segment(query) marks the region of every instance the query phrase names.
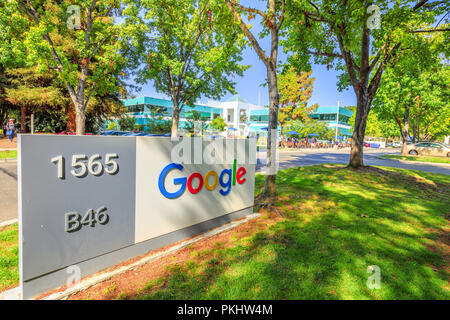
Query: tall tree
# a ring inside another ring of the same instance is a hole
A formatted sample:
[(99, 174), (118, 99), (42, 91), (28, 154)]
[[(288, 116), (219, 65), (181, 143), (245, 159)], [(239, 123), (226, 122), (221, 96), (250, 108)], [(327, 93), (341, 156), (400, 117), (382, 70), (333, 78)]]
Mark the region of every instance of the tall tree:
[[(368, 115), (365, 135), (370, 137), (383, 138), (395, 138), (400, 137), (396, 123), (392, 119), (392, 117), (387, 117), (380, 113), (380, 109), (377, 106), (374, 100), (373, 111)], [(353, 113), (349, 120), (353, 130), (354, 123), (355, 123), (356, 107), (354, 107)]]
[(137, 71), (137, 82), (144, 83), (153, 79), (156, 91), (169, 95), (173, 103), (172, 126), (172, 137), (177, 137), (180, 115), (185, 105), (192, 106), (201, 96), (219, 100), (226, 92), (234, 93), (234, 84), (233, 77), (237, 75), (242, 76), (244, 71), (247, 67), (238, 63), (242, 60), (241, 51), (245, 42), (237, 27), (233, 25), (231, 16), (224, 4), (216, 0), (125, 0), (126, 5), (127, 25), (130, 31), (130, 41), (136, 45), (135, 53), (137, 62), (144, 66)]
[(9, 80), (9, 84), (5, 91), (5, 100), (20, 109), (20, 118), (21, 132), (24, 133), (28, 132), (28, 116), (29, 112), (37, 112), (46, 109), (63, 109), (69, 101), (64, 95), (64, 90), (58, 87), (55, 82), (55, 74), (51, 72), (43, 74), (36, 72), (35, 68), (10, 68), (6, 73)]
[(424, 23), (433, 23), (436, 17), (444, 12), (447, 5), (445, 1), (412, 0), (400, 0), (393, 3), (387, 0), (361, 1), (333, 0), (298, 0), (289, 2), (289, 14), (287, 18), (288, 30), (288, 40), (283, 44), (286, 49), (295, 52), (290, 62), (298, 68), (310, 67), (310, 58), (314, 56), (314, 61), (334, 68), (343, 71), (339, 84), (340, 89), (351, 86), (355, 92), (357, 103), (349, 166), (355, 168), (363, 166), (363, 144), (367, 120), (372, 102), (377, 92), (384, 71), (389, 63), (395, 61), (396, 56), (404, 49), (410, 36), (415, 33), (444, 31), (449, 29), (437, 27), (431, 30), (423, 30), (420, 26)]
[[(267, 165), (268, 171), (266, 175), (264, 189), (261, 195), (261, 199), (268, 198), (270, 202), (276, 197), (276, 173), (275, 169), (276, 155), (276, 149), (278, 145), (277, 138), (272, 135), (277, 131), (278, 123), (279, 99), (277, 69), (280, 33), (285, 17), (285, 0), (267, 0), (267, 10), (263, 11), (256, 8), (243, 6), (239, 2), (231, 0), (223, 0), (231, 11), (242, 32), (248, 39), (259, 58), (264, 64), (266, 68), (269, 97), (269, 113), (268, 128), (267, 151)], [(258, 16), (263, 22), (265, 29), (261, 35), (266, 36), (270, 35), (270, 54), (265, 51), (248, 25), (244, 21), (244, 15), (250, 20)]]
[[(443, 131), (448, 130), (445, 126), (449, 112), (449, 69), (444, 57), (449, 55), (449, 50), (444, 33), (425, 34), (416, 33), (411, 35), (407, 41), (408, 47), (404, 46), (397, 56), (394, 62), (387, 65), (386, 75), (381, 82), (378, 95), (374, 99), (374, 108), (379, 115), (385, 118), (389, 118), (397, 123), (403, 142), (402, 154), (407, 152), (407, 144), (412, 132), (412, 142), (416, 140), (424, 128), (429, 133), (430, 128), (439, 123), (444, 126)], [(443, 122), (436, 121), (444, 118)]]
[(300, 137), (306, 137), (312, 133), (318, 134), (321, 139), (332, 139), (335, 135), (334, 130), (328, 127), (327, 123), (314, 119), (309, 120), (311, 121), (305, 122), (297, 120), (290, 120), (286, 125), (287, 130), (293, 130), (298, 132)]
[[(69, 94), (64, 86), (59, 84), (57, 80), (57, 74), (55, 71), (43, 73), (37, 72), (35, 67), (30, 68), (9, 68), (5, 73), (7, 80), (7, 85), (5, 89), (4, 99), (13, 106), (20, 109), (20, 118), (21, 132), (27, 132), (30, 112), (35, 113), (35, 131), (49, 132), (72, 131), (68, 126), (70, 121), (70, 112), (73, 108)], [(124, 111), (121, 102), (115, 97), (111, 95), (103, 96), (96, 95), (92, 97), (86, 112), (87, 117), (86, 126), (88, 132), (96, 132), (106, 118), (112, 116), (120, 116)]]
[(118, 75), (121, 71), (124, 61), (121, 44), (118, 39), (120, 25), (114, 24), (113, 15), (120, 7), (120, 0), (8, 0), (6, 6), (30, 19), (31, 26), (25, 35), (25, 44), (28, 63), (38, 65), (42, 71), (50, 69), (57, 71), (59, 81), (64, 85), (68, 92), (76, 111), (76, 133), (80, 135), (85, 134), (86, 112), (92, 96), (118, 92), (119, 83)]
[(0, 2), (0, 87), (0, 124), (3, 124), (8, 114), (8, 109), (14, 106), (6, 100), (5, 90), (10, 84), (10, 79), (6, 73), (9, 68), (17, 68), (25, 65), (25, 57), (24, 32), (28, 27), (28, 21), (15, 10), (10, 4), (11, 0), (9, 0)]
[(297, 73), (292, 67), (285, 72), (279, 75), (278, 88), (280, 96), (280, 106), (278, 118), (281, 127), (281, 131), (283, 134), (283, 128), (286, 123), (291, 120), (299, 120), (304, 122), (310, 120), (309, 114), (317, 109), (318, 105), (316, 104), (308, 106), (308, 101), (312, 95), (313, 85), (315, 78), (310, 77), (312, 72), (303, 72)]
[(383, 119), (387, 119), (397, 124), (399, 132), (403, 142), (402, 153), (407, 154), (407, 141), (428, 140), (442, 137), (450, 134), (450, 67), (437, 63), (431, 66), (421, 67), (417, 60), (415, 64), (407, 63), (406, 64), (400, 63), (394, 68), (388, 69), (380, 87), (378, 95), (374, 101), (374, 111)]
[(221, 117), (219, 116), (217, 117), (211, 121), (210, 125), (211, 129), (217, 130), (219, 132), (225, 131), (224, 130), (226, 126), (226, 123), (224, 119)]

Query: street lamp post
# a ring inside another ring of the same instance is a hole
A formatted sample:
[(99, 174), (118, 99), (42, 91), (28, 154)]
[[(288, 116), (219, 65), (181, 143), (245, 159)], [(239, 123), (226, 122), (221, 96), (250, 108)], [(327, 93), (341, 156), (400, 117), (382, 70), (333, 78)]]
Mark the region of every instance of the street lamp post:
[(340, 103), (338, 100), (337, 112), (336, 127), (335, 140), (337, 141), (338, 132), (339, 120), (339, 108)]

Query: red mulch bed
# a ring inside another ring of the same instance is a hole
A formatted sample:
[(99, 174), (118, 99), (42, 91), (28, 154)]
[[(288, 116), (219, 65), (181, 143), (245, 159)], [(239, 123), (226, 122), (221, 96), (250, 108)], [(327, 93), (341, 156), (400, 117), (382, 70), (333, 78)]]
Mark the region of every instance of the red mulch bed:
[[(281, 219), (277, 214), (271, 214), (264, 219), (261, 217), (251, 220), (237, 227), (206, 239), (202, 240), (164, 257), (131, 270), (96, 285), (69, 297), (70, 300), (92, 299), (96, 300), (129, 299), (137, 296), (139, 288), (145, 294), (144, 286), (149, 282), (170, 275), (166, 267), (176, 264), (183, 265), (185, 261), (189, 260), (199, 263), (211, 258), (211, 256), (201, 254), (197, 255), (191, 255), (192, 252), (197, 251), (199, 252), (216, 248), (218, 243), (224, 248), (233, 246), (236, 240), (246, 237), (251, 233), (266, 229), (270, 225)], [(152, 252), (137, 258), (133, 259), (114, 267), (116, 268), (122, 265), (130, 264), (140, 258), (168, 248), (168, 247)], [(265, 211), (261, 214), (267, 214)]]

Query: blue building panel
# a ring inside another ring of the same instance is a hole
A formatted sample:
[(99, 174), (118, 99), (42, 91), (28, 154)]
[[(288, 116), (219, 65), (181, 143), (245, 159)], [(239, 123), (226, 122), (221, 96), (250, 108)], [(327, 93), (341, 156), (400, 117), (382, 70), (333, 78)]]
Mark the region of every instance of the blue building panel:
[(250, 110), (250, 116), (253, 115), (259, 116), (268, 115), (269, 113), (269, 109), (260, 110), (256, 109), (252, 109), (254, 110)]
[[(155, 98), (149, 97), (138, 97), (140, 98), (122, 100), (124, 107), (140, 106), (144, 106), (144, 110), (140, 112), (137, 112), (138, 114), (148, 112), (150, 111), (148, 106), (157, 106), (167, 108), (169, 115), (172, 115), (173, 109), (173, 105), (172, 101), (164, 99)], [(188, 112), (194, 110), (200, 112), (205, 112), (218, 114), (222, 115), (222, 109), (214, 107), (195, 104), (193, 108), (184, 104), (182, 113)]]
[[(314, 113), (314, 115), (319, 114), (337, 114), (337, 106), (332, 106), (328, 107), (318, 107), (318, 108)], [(343, 107), (339, 107), (339, 115), (342, 115), (346, 116), (351, 117), (353, 113), (352, 111)]]

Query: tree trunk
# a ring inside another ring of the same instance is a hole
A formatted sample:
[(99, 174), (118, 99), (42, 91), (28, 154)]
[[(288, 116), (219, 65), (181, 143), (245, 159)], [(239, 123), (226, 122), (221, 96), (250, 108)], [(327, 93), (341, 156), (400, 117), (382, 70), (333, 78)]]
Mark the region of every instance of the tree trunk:
[[(284, 17), (284, 1), (282, 1), (283, 10), (280, 15), (276, 13), (275, 0), (268, 0), (267, 3), (268, 12), (267, 16), (263, 14), (266, 23), (270, 23), (271, 43), (270, 56), (267, 56), (255, 37), (250, 31), (247, 26), (243, 21), (235, 6), (233, 1), (225, 0), (226, 4), (235, 18), (244, 34), (250, 42), (261, 61), (265, 64), (267, 71), (269, 98), (269, 113), (267, 151), (267, 169), (264, 190), (261, 195), (261, 198), (267, 197), (271, 199), (276, 198), (276, 162), (277, 140), (275, 135), (274, 143), (272, 143), (272, 130), (276, 135), (277, 133), (278, 119), (279, 95), (277, 84), (277, 61), (279, 41), (279, 33)], [(249, 8), (248, 13), (255, 9)], [(278, 16), (279, 22), (276, 21)]]
[(28, 107), (26, 106), (21, 106), (21, 133), (26, 133), (28, 132), (27, 119)]
[(365, 92), (361, 91), (358, 95), (357, 102), (357, 108), (356, 112), (354, 129), (352, 137), (351, 146), (351, 150), (350, 157), (349, 166), (356, 169), (364, 165), (363, 160), (363, 154), (365, 130), (366, 129), (367, 119), (370, 108), (370, 102)]
[(86, 116), (84, 110), (82, 110), (81, 106), (76, 106), (76, 115), (75, 119), (76, 125), (76, 134), (79, 135), (85, 135), (85, 128)]
[(84, 105), (85, 107), (84, 98), (84, 87), (82, 86), (78, 88), (78, 92), (76, 94), (73, 88), (67, 84), (67, 88), (73, 104), (74, 105), (74, 109), (76, 113), (75, 119), (76, 127), (76, 135), (85, 135), (86, 131), (85, 129), (86, 115)]
[(172, 122), (171, 137), (173, 138), (178, 137), (178, 129), (180, 112), (179, 107), (177, 102), (174, 102), (173, 105), (173, 113)]
[[(2, 103), (1, 101), (0, 103), (0, 129), (3, 129), (3, 125), (7, 119), (7, 108), (5, 104), (1, 105)], [(4, 104), (4, 101), (3, 102)]]
[(417, 96), (417, 106), (416, 119), (414, 129), (414, 134), (413, 143), (416, 143), (417, 141), (421, 141), (419, 139), (420, 130), (419, 132), (420, 110), (420, 96)]
[[(268, 127), (267, 150), (267, 169), (268, 171), (266, 175), (264, 189), (264, 193), (268, 198), (276, 198), (276, 163), (277, 141), (278, 114), (279, 96), (277, 84), (276, 66), (271, 68), (267, 68), (269, 99), (269, 118)], [(275, 133), (275, 137), (271, 136)], [(274, 143), (271, 142), (273, 138)]]
[(402, 141), (403, 142), (402, 147), (402, 153), (403, 155), (407, 155), (407, 140), (409, 136), (409, 113), (410, 109), (409, 106), (406, 105), (405, 107), (405, 111), (404, 115), (403, 122)]
[(73, 105), (69, 104), (68, 103), (67, 109), (68, 117), (68, 121), (66, 127), (66, 132), (76, 132), (76, 115), (74, 111)]

